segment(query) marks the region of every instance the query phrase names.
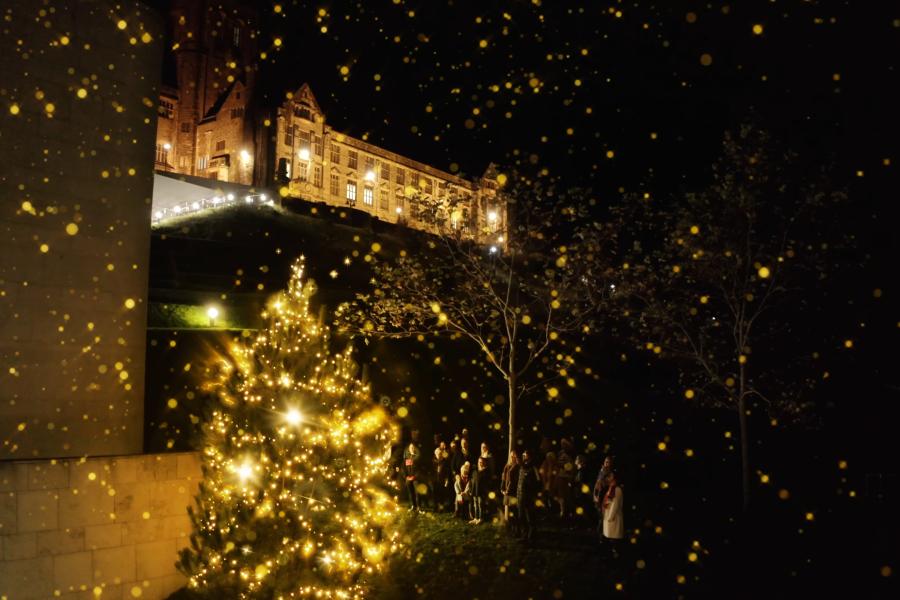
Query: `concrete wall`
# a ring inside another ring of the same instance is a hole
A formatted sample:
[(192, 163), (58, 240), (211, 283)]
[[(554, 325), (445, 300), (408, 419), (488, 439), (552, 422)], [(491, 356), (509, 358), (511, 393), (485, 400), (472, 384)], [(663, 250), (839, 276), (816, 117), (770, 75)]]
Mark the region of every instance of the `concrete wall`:
[(0, 463), (0, 597), (15, 600), (43, 598), (102, 599), (162, 599), (185, 584), (186, 579), (175, 570), (178, 549), (187, 546), (191, 525), (185, 509), (193, 500), (201, 473), (199, 456), (195, 452), (127, 457)]
[(0, 247), (0, 460), (97, 454), (111, 455), (141, 452), (145, 340), (152, 183), (162, 50), (161, 16), (134, 0), (62, 0), (46, 3), (29, 0), (3, 0), (4, 21), (0, 41)]

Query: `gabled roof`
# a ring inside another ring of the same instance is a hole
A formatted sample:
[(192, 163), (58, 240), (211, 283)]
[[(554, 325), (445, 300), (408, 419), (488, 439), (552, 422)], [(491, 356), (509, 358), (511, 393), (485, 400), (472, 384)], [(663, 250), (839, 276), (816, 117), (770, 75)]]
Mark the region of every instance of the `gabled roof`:
[(294, 100), (300, 100), (304, 101), (312, 107), (318, 113), (322, 114), (322, 110), (318, 104), (314, 95), (308, 83), (304, 83), (294, 92), (293, 97)]
[(235, 80), (220, 94), (216, 101), (203, 117), (200, 122), (216, 117), (239, 82), (243, 88), (243, 84), (239, 80)]

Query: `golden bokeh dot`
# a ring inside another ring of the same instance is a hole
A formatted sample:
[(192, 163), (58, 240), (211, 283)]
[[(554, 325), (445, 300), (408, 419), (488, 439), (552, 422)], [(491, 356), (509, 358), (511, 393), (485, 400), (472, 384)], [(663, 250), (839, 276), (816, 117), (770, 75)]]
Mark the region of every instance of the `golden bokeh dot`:
[(118, 20), (117, 25), (118, 29), (123, 30), (127, 28), (127, 22), (124, 20)]
[(692, 389), (686, 389), (684, 393), (685, 398), (690, 399), (694, 398), (695, 394), (694, 390)]
[(83, 99), (87, 97), (88, 93), (86, 89), (84, 88), (79, 88), (76, 92), (76, 94), (78, 98)]
[(764, 29), (763, 25), (759, 24), (754, 24), (752, 28), (753, 33), (756, 35), (760, 35), (763, 33)]
[(130, 298), (129, 298), (124, 301), (124, 306), (128, 309), (132, 309), (134, 308), (136, 304), (134, 299)]
[(47, 253), (49, 250), (49, 245), (45, 243), (42, 243), (39, 248), (41, 253)]
[(70, 223), (66, 225), (65, 230), (67, 234), (73, 236), (77, 234), (79, 230), (79, 228), (77, 224), (73, 223)]
[(10, 114), (14, 115), (18, 115), (20, 112), (20, 108), (18, 104), (14, 103), (9, 106), (9, 110)]
[(713, 60), (712, 55), (708, 53), (705, 53), (701, 55), (700, 60), (700, 64), (703, 66), (709, 66), (712, 64)]

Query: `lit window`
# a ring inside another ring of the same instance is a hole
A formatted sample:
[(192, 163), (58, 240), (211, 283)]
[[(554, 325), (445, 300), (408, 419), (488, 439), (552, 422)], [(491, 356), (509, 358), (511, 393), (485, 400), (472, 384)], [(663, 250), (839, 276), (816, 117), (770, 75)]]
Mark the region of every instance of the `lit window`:
[(347, 202), (351, 204), (355, 204), (357, 193), (357, 186), (355, 182), (348, 182), (346, 189), (346, 196)]
[(329, 191), (332, 196), (339, 196), (340, 180), (339, 175), (335, 174), (330, 174), (330, 187)]
[(316, 187), (321, 188), (323, 184), (323, 178), (322, 167), (319, 165), (314, 165), (313, 174), (313, 185)]
[(364, 196), (363, 201), (365, 205), (372, 206), (373, 204), (373, 188), (367, 186), (364, 189)]

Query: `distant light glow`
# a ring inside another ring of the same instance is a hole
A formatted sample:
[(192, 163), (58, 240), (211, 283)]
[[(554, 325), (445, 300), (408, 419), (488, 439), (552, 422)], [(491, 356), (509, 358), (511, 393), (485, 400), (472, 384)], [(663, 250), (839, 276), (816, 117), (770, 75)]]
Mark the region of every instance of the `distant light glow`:
[(366, 172), (365, 176), (365, 180), (371, 182), (375, 180), (375, 175), (374, 171), (370, 170)]
[(498, 215), (496, 211), (490, 211), (487, 216), (488, 220), (492, 222), (496, 221), (498, 219)]
[(246, 163), (250, 162), (251, 158), (251, 157), (250, 153), (246, 150), (245, 149), (240, 151), (240, 157), (242, 161), (242, 162)]
[(497, 253), (498, 249), (497, 247), (492, 245), (491, 247), (490, 245), (489, 252), (492, 254)]
[(299, 150), (298, 155), (301, 160), (309, 160), (310, 156), (310, 153), (308, 149), (304, 148)]
[(291, 425), (295, 426), (301, 423), (302, 417), (301, 413), (295, 408), (291, 408), (285, 415), (285, 420)]
[(219, 316), (219, 312), (218, 308), (214, 306), (211, 306), (207, 308), (207, 315), (210, 319), (214, 319), (218, 317)]

